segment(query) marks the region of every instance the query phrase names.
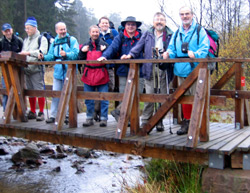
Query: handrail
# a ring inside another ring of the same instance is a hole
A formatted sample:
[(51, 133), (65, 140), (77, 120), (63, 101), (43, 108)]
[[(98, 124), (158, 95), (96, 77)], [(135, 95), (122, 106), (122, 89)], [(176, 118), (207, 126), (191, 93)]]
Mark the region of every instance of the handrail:
[[(250, 98), (250, 93), (240, 84), (241, 78), (244, 74), (244, 69), (241, 63), (250, 62), (250, 58), (211, 58), (199, 59), (180, 58), (176, 59), (148, 59), (116, 60), (98, 61), (98, 63), (109, 64), (122, 64), (126, 63), (130, 64), (130, 70), (128, 76), (128, 81), (125, 90), (126, 94), (108, 93), (93, 93), (78, 91), (75, 78), (76, 64), (87, 64), (96, 63), (97, 61), (76, 60), (74, 61), (60, 61), (60, 64), (69, 64), (65, 83), (62, 91), (53, 91), (49, 90), (43, 91), (36, 91), (36, 94), (44, 96), (60, 96), (60, 103), (62, 107), (59, 107), (58, 114), (55, 124), (54, 129), (61, 130), (64, 117), (66, 110), (66, 105), (70, 102), (70, 127), (77, 127), (76, 113), (77, 99), (87, 99), (85, 98), (112, 100), (123, 100), (120, 119), (117, 125), (116, 137), (120, 139), (124, 137), (126, 133), (127, 125), (130, 115), (131, 117), (131, 129), (130, 133), (133, 135), (144, 135), (149, 134), (152, 129), (159, 120), (163, 118), (170, 109), (174, 107), (174, 115), (178, 114), (174, 105), (184, 103), (193, 103), (194, 106), (190, 124), (190, 128), (187, 139), (187, 147), (196, 147), (199, 135), (201, 141), (209, 141), (209, 106), (213, 104), (222, 104), (226, 97), (232, 97), (235, 101), (235, 128), (243, 128), (247, 124), (249, 125), (250, 120), (244, 120), (244, 117), (249, 117), (249, 107), (247, 99)], [(174, 63), (176, 62), (199, 62), (199, 64), (183, 83), (175, 90), (170, 95), (158, 94), (138, 94), (138, 64), (143, 63)], [(7, 84), (7, 91), (9, 98), (5, 114), (6, 119), (4, 123), (10, 123), (10, 118), (14, 111), (14, 104), (17, 104), (17, 118), (22, 121), (28, 121), (25, 114), (24, 96), (34, 96), (34, 91), (24, 89), (24, 83), (19, 72), (20, 66), (29, 64), (36, 65), (51, 65), (58, 64), (58, 61), (36, 62), (25, 62), (19, 58), (14, 54), (9, 54), (7, 58), (1, 57), (0, 62), (3, 71), (4, 78)], [(163, 103), (161, 107), (143, 128), (139, 128), (139, 116), (138, 112), (139, 106), (139, 101), (143, 101), (152, 102), (159, 101)], [(211, 62), (231, 62), (235, 64), (227, 71), (216, 84), (215, 88), (210, 90), (210, 73), (207, 64)], [(227, 92), (219, 89), (229, 80), (228, 77), (236, 76), (235, 86), (235, 90)], [(196, 89), (196, 94), (190, 97), (184, 96), (185, 91), (196, 81), (199, 83)], [(214, 97), (209, 94), (221, 95), (225, 97)]]
[[(98, 61), (98, 63), (107, 64), (113, 63), (111, 64), (135, 63), (139, 64), (144, 63), (167, 63), (186, 62), (231, 62), (250, 62), (250, 58), (203, 58), (205, 59), (197, 58), (192, 59), (188, 58), (177, 58), (173, 59), (140, 59), (120, 60), (114, 60)], [(61, 64), (86, 64), (97, 63), (97, 61), (95, 60), (71, 60), (67, 61), (59, 61), (61, 62), (55, 61), (51, 61), (31, 62), (27, 64), (40, 65), (52, 65), (60, 63)]]

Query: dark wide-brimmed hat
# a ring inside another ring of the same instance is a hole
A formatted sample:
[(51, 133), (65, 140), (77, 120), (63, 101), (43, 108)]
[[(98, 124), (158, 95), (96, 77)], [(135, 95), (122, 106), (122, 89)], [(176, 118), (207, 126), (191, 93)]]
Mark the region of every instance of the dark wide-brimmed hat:
[(136, 21), (136, 18), (132, 16), (128, 16), (125, 21), (122, 21), (121, 24), (124, 28), (126, 26), (124, 25), (128, 22), (135, 22), (137, 26), (137, 28), (141, 26), (142, 23), (140, 21)]

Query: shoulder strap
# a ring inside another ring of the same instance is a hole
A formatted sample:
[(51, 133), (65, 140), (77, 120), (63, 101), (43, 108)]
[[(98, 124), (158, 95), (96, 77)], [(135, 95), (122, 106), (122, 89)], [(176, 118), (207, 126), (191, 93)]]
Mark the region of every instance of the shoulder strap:
[(201, 25), (197, 24), (198, 25), (197, 30), (197, 45), (199, 45), (199, 38), (200, 37), (199, 33), (200, 35)]
[(67, 39), (67, 43), (70, 49), (70, 40), (71, 36), (68, 36)]
[(44, 35), (41, 34), (38, 39), (38, 48), (40, 48), (42, 36)]
[(178, 29), (175, 34), (174, 39), (174, 43), (175, 49), (176, 51), (176, 42), (179, 31), (179, 29)]

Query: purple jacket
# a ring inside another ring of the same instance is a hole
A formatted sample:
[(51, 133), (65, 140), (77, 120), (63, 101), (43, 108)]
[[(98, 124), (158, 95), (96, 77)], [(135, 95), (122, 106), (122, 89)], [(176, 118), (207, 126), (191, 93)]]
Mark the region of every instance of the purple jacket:
[[(153, 47), (155, 47), (155, 42), (154, 29), (153, 27), (148, 30), (149, 31), (144, 32), (141, 38), (137, 43), (136, 46), (131, 49), (129, 53), (133, 58), (135, 58), (139, 56), (141, 52), (144, 52), (144, 59), (153, 59), (152, 48)], [(144, 63), (142, 67), (142, 73), (144, 78), (148, 80), (150, 80), (152, 76), (152, 63)], [(166, 51), (169, 42), (171, 38), (172, 33), (173, 33), (171, 29), (166, 26), (164, 31), (163, 34), (163, 39), (164, 51)]]

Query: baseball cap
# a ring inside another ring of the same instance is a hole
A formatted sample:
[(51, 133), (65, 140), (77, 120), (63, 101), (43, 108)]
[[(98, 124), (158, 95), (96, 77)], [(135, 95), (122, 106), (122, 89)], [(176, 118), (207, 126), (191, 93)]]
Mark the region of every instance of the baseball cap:
[(6, 23), (2, 25), (2, 31), (6, 31), (8, 29), (12, 29), (11, 25), (8, 23)]

